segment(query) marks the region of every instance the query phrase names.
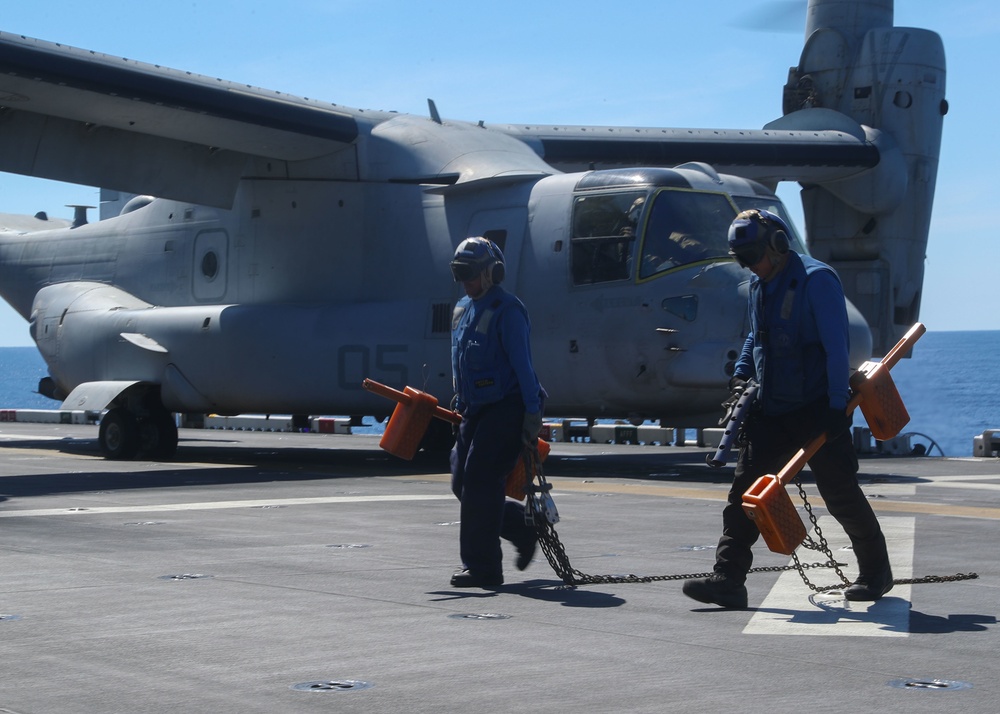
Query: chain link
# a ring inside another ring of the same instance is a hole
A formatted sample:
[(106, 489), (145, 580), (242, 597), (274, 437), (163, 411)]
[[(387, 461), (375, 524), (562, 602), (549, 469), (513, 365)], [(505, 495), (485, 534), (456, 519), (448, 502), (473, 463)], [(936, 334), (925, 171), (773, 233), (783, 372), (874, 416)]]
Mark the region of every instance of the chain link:
[[(547, 484), (537, 456), (529, 453), (526, 457), (526, 521), (534, 525), (537, 532), (539, 546), (554, 571), (567, 586), (594, 584), (643, 583), (711, 577), (713, 572), (648, 576), (628, 575), (590, 575), (573, 568), (553, 524), (544, 514), (535, 493), (548, 493), (551, 487)], [(801, 563), (796, 551), (791, 554), (795, 565), (777, 566), (763, 566), (751, 568), (749, 572), (777, 572), (797, 570), (804, 583), (815, 592), (825, 592), (842, 589), (852, 584), (840, 568), (846, 564), (837, 562), (828, 545), (800, 481), (797, 475), (794, 479), (809, 519), (818, 540), (808, 535), (801, 547), (823, 553), (827, 558), (826, 562)], [(893, 580), (894, 584), (916, 584), (952, 582), (979, 578), (977, 573), (958, 573), (950, 576), (928, 576), (917, 578)], [(818, 586), (811, 582), (805, 571), (818, 568), (833, 569), (842, 583), (826, 586)]]

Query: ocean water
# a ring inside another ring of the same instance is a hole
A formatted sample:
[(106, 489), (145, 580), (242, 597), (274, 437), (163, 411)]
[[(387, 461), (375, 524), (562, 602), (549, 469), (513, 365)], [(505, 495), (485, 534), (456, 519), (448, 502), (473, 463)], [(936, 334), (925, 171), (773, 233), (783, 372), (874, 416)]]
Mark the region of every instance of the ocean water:
[[(971, 456), (973, 452), (973, 437), (988, 429), (1000, 429), (1000, 331), (968, 331), (964, 332), (927, 332), (916, 345), (911, 358), (901, 360), (891, 372), (912, 420), (902, 432), (910, 435), (911, 445), (923, 444), (931, 456)], [(0, 409), (57, 409), (59, 404), (36, 393), (38, 381), (47, 374), (46, 365), (34, 347), (0, 347)], [(855, 416), (855, 425), (864, 425), (859, 409)]]
[[(916, 344), (911, 358), (900, 360), (891, 373), (911, 419), (902, 434), (913, 434), (912, 443), (934, 444), (941, 449), (929, 449), (929, 455), (968, 456), (973, 455), (973, 437), (988, 429), (1000, 429), (1000, 331), (973, 331), (935, 332), (929, 331)], [(865, 424), (858, 409), (855, 418), (856, 425)]]
[(33, 347), (2, 347), (0, 351), (0, 409), (59, 409), (59, 403), (42, 396), (37, 391), (39, 380), (48, 374), (47, 367), (37, 349)]

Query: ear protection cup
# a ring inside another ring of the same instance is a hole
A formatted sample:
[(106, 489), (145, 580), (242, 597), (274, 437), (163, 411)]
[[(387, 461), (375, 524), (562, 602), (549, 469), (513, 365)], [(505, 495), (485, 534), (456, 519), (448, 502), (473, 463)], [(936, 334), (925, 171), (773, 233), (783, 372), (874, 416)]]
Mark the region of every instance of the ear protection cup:
[(786, 254), (789, 250), (790, 246), (788, 237), (784, 230), (775, 227), (772, 231), (769, 242), (772, 249), (779, 254)]
[(767, 251), (777, 255), (785, 255), (791, 250), (791, 243), (789, 236), (790, 229), (781, 217), (765, 209), (749, 209), (739, 213), (730, 225), (727, 236), (730, 256), (734, 258), (741, 267), (749, 267), (762, 259)]
[(496, 244), (491, 241), (487, 240), (488, 249), (489, 253), (493, 260), (492, 264), (489, 266), (491, 283), (498, 284), (502, 282), (505, 276), (505, 266), (502, 254)]
[(450, 265), (456, 283), (471, 280), (488, 271), (488, 277), (492, 284), (499, 284), (505, 277), (504, 257), (499, 247), (490, 240), (482, 237), (471, 237), (461, 242)]
[(780, 255), (786, 254), (790, 249), (790, 242), (786, 231), (786, 227), (782, 219), (772, 212), (760, 209), (755, 211), (761, 226), (766, 230), (768, 245), (772, 251)]

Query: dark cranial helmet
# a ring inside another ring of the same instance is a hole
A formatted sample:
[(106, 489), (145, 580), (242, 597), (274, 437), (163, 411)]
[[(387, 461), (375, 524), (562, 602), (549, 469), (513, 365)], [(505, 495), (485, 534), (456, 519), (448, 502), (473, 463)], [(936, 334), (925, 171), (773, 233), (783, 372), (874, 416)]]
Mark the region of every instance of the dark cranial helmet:
[(729, 254), (743, 267), (750, 267), (757, 264), (764, 256), (769, 249), (780, 255), (789, 252), (789, 229), (786, 223), (777, 215), (769, 211), (760, 209), (751, 209), (739, 213), (730, 226), (728, 233)]
[(485, 271), (490, 270), (489, 276), (491, 284), (498, 284), (503, 280), (505, 272), (504, 257), (499, 247), (491, 241), (482, 237), (471, 237), (464, 240), (458, 247), (450, 264), (455, 282), (464, 282), (473, 280), (479, 276)]

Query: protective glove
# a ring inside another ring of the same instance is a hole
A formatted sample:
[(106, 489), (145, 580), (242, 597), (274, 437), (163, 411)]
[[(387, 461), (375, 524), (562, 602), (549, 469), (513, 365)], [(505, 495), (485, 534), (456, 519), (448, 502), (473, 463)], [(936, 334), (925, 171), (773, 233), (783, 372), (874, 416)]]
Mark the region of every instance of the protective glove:
[(730, 379), (729, 386), (731, 394), (721, 405), (726, 413), (719, 419), (719, 425), (722, 426), (728, 423), (737, 404), (748, 384), (747, 380), (739, 376), (735, 376)]
[(738, 376), (733, 376), (729, 382), (730, 396), (726, 401), (722, 403), (722, 407), (729, 409), (731, 406), (736, 404), (748, 385), (748, 380)]
[(542, 416), (540, 412), (533, 413), (525, 412), (522, 428), (522, 441), (524, 445), (533, 448), (537, 446), (537, 441), (542, 425)]
[(828, 408), (820, 414), (820, 433), (826, 432), (828, 441), (833, 441), (851, 429), (853, 422), (852, 416), (847, 414), (845, 409)]

